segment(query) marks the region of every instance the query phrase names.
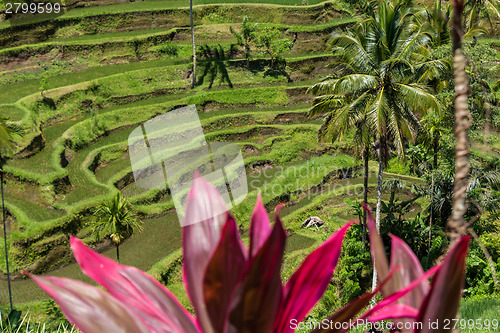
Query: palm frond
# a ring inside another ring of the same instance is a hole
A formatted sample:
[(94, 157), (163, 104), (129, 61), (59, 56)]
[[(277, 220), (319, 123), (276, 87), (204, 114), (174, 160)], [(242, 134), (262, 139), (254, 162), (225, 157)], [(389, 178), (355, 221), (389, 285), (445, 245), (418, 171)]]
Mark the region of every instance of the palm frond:
[(376, 130), (376, 136), (385, 136), (387, 132), (386, 127), (388, 116), (388, 110), (389, 108), (387, 98), (385, 94), (385, 89), (381, 88), (376, 95), (373, 101), (367, 107), (367, 119), (370, 127)]
[(409, 84), (395, 83), (396, 86), (402, 99), (411, 110), (418, 112), (423, 115), (432, 109), (435, 110), (439, 109), (439, 104), (435, 96), (426, 91), (425, 87), (423, 85), (412, 83), (414, 84)]
[(406, 39), (404, 41), (394, 54), (396, 59), (409, 59), (416, 49), (429, 44), (432, 38), (432, 36), (421, 28), (418, 32)]
[(345, 35), (333, 35), (330, 41), (331, 45), (336, 48), (342, 50), (342, 57), (346, 59), (346, 63), (362, 73), (368, 73), (372, 71), (376, 66), (373, 60), (370, 55), (360, 42), (360, 41), (351, 36)]
[(324, 95), (318, 96), (313, 100), (311, 109), (308, 113), (308, 116), (311, 117), (321, 114), (328, 113), (339, 107), (343, 104), (344, 98), (341, 96), (333, 95), (327, 94), (329, 95)]
[(0, 155), (10, 154), (14, 151), (15, 145), (15, 141), (16, 137), (21, 137), (23, 134), (23, 130), (18, 124), (8, 123), (8, 118), (0, 117)]
[(356, 94), (357, 92), (361, 93), (369, 89), (375, 89), (378, 83), (378, 78), (372, 75), (358, 74), (352, 74), (341, 77), (333, 90), (333, 94), (338, 94), (349, 95)]
[(417, 78), (417, 82), (427, 82), (434, 79), (437, 79), (443, 76), (446, 72), (451, 71), (452, 67), (451, 60), (447, 59), (438, 59), (434, 60), (425, 61), (419, 64), (415, 67), (416, 71)]
[(465, 40), (485, 34), (487, 34), (487, 30), (482, 27), (475, 25), (471, 26), (470, 26), (467, 31), (462, 38)]
[(318, 83), (313, 85), (307, 89), (306, 93), (311, 93), (315, 95), (322, 95), (331, 94), (335, 91), (335, 87), (339, 81), (339, 79), (328, 78)]

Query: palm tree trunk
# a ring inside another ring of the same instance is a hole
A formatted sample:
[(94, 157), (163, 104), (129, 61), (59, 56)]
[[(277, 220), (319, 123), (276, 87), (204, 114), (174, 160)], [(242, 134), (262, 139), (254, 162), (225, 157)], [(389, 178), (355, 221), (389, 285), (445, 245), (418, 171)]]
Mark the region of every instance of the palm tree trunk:
[(435, 134), (434, 138), (433, 147), (433, 171), (431, 183), (431, 195), (430, 212), (429, 235), (428, 244), (428, 246), (429, 252), (431, 247), (432, 228), (434, 217), (434, 195), (435, 183), (435, 179), (434, 179), (438, 164), (438, 154), (439, 140), (439, 136)]
[(468, 137), (467, 132), (471, 122), (471, 117), (468, 108), (467, 101), (469, 89), (468, 80), (465, 70), (466, 66), (466, 61), (462, 52), (461, 37), (463, 35), (462, 26), (462, 16), (464, 5), (464, 1), (453, 1), (455, 13), (453, 17), (451, 33), (454, 57), (455, 107), (455, 125), (454, 132), (456, 140), (455, 155), (455, 170), (452, 211), (448, 224), (452, 243), (459, 239), (459, 236), (467, 234), (467, 228), (464, 217), (467, 210), (466, 197), (466, 192), (468, 183), (469, 165)]
[[(364, 163), (363, 196), (363, 201), (366, 206), (368, 204), (367, 199), (368, 201), (368, 184), (369, 170), (368, 165), (369, 159), (368, 161), (369, 155), (369, 146), (365, 144), (363, 155)], [(365, 249), (366, 239), (366, 228), (367, 214), (365, 209), (363, 216), (363, 223), (362, 227), (363, 231), (362, 239), (363, 243), (363, 253)]]
[[(485, 97), (485, 105), (484, 103), (485, 111), (485, 134), (486, 136), (489, 135), (491, 128), (491, 105), (488, 99), (488, 97), (486, 93), (484, 93)], [(483, 89), (484, 91), (484, 86)]]
[(436, 170), (437, 170), (438, 164), (438, 159), (439, 141), (439, 136), (437, 135), (436, 134), (434, 138), (433, 151), (433, 169)]
[(194, 33), (193, 14), (192, 1), (194, 0), (190, 0), (190, 16), (191, 34), (192, 38), (193, 58), (193, 69), (191, 86), (194, 88), (196, 83), (196, 47)]
[[(378, 173), (377, 192), (376, 216), (375, 220), (377, 232), (380, 230), (381, 210), (382, 189), (383, 175), (383, 156), (382, 139), (379, 142), (379, 169)], [(375, 262), (374, 264), (372, 284), (372, 291), (374, 291), (377, 285), (377, 273), (375, 267)]]
[(118, 262), (120, 261), (119, 256), (119, 244), (117, 243), (115, 243), (116, 249), (117, 262)]
[(434, 176), (435, 168), (433, 171), (431, 183), (431, 194), (430, 213), (429, 233), (428, 240), (428, 251), (430, 252), (431, 247), (432, 229), (434, 213), (434, 209), (433, 205), (434, 199), (434, 191), (435, 183)]
[(4, 198), (4, 187), (3, 189), (4, 177), (3, 170), (4, 169), (0, 168), (0, 186), (1, 190), (2, 208), (3, 219), (4, 239), (5, 252), (6, 268), (7, 274), (8, 288), (10, 307), (11, 312), (13, 311), (12, 292), (11, 290), (10, 275), (9, 267), (8, 254), (7, 237), (6, 232), (7, 234), (6, 225), (6, 216)]

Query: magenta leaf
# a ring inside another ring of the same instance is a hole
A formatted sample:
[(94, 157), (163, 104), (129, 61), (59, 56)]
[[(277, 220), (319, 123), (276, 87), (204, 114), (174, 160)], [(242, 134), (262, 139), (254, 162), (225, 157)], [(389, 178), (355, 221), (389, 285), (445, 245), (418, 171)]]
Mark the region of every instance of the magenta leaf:
[(209, 316), (213, 327), (216, 332), (224, 332), (227, 319), (228, 308), (231, 301), (231, 297), (237, 285), (246, 266), (246, 259), (240, 245), (238, 230), (234, 219), (230, 215), (222, 231), (221, 239), (207, 267), (204, 282), (204, 297), (207, 310)]
[(165, 332), (194, 333), (198, 332), (194, 320), (177, 301), (172, 294), (153, 278), (134, 267), (122, 265), (93, 251), (82, 243), (79, 239), (72, 237), (70, 241), (74, 255), (83, 272), (102, 286), (107, 289), (109, 293), (136, 314), (153, 332)]
[[(424, 274), (422, 267), (417, 257), (407, 244), (399, 238), (392, 235), (391, 238), (392, 242), (391, 253), (391, 268), (398, 266), (402, 267), (393, 278), (395, 289), (399, 290), (406, 286)], [(429, 291), (429, 287), (428, 283), (425, 279), (421, 284), (417, 286), (400, 300), (399, 302), (410, 306), (414, 308), (419, 309), (425, 297)]]
[[(344, 332), (349, 330), (352, 323), (356, 324), (355, 316), (368, 305), (370, 301), (392, 277), (394, 272), (392, 270), (386, 279), (380, 283), (378, 287), (372, 292), (368, 292), (355, 299), (335, 313), (327, 318), (328, 327), (324, 327), (313, 330), (311, 333), (331, 333)], [(348, 327), (347, 329), (343, 329), (340, 327)]]
[[(341, 327), (344, 325), (349, 325), (349, 321), (354, 321), (354, 319), (359, 312), (368, 305), (370, 301), (375, 295), (379, 291), (378, 289), (374, 292), (368, 292), (355, 299), (331, 316), (326, 319), (328, 326), (327, 328), (317, 328), (310, 333), (336, 333), (342, 331)], [(340, 327), (337, 330), (336, 327)]]
[(404, 318), (416, 318), (418, 314), (418, 310), (410, 306), (403, 304), (394, 304), (385, 307), (380, 311), (373, 315), (368, 318), (372, 322), (385, 320), (389, 319)]
[(292, 331), (290, 324), (290, 320), (294, 319), (300, 322), (323, 295), (329, 284), (341, 253), (342, 242), (347, 231), (353, 222), (350, 222), (337, 231), (326, 241), (309, 255), (289, 280), (284, 290), (284, 301), (279, 313), (275, 328), (279, 332), (285, 333)]
[(216, 216), (216, 212), (220, 212), (225, 205), (217, 190), (209, 183), (199, 176), (195, 175), (193, 182), (193, 186), (189, 194), (186, 210), (185, 220), (182, 237), (184, 260), (183, 271), (183, 275), (188, 295), (195, 310), (198, 321), (204, 333), (220, 333), (213, 330), (204, 301), (203, 281), (207, 265), (213, 253), (219, 242), (221, 231), (227, 220), (228, 216), (227, 212)]
[(255, 207), (251, 217), (250, 233), (250, 256), (254, 256), (259, 250), (263, 245), (269, 236), (271, 232), (271, 228), (269, 219), (267, 213), (263, 204), (261, 195), (259, 192), (257, 199)]
[(233, 301), (229, 315), (228, 332), (233, 333), (237, 332), (254, 333), (271, 332), (282, 297), (282, 289), (280, 272), (287, 235), (278, 216), (276, 216), (276, 221), (270, 235), (262, 247), (253, 258), (251, 258), (242, 280), (233, 297)]
[(451, 320), (456, 318), (457, 312), (460, 304), (461, 294), (465, 279), (465, 263), (468, 251), (468, 245), (470, 240), (470, 236), (464, 236), (455, 243), (443, 261), (441, 268), (432, 281), (430, 290), (422, 305), (418, 316), (417, 321), (424, 323), (421, 330), (416, 333), (434, 332), (427, 323), (437, 321), (442, 328), (446, 319)]
[(397, 301), (410, 292), (416, 287), (436, 273), (441, 267), (440, 265), (436, 265), (430, 269), (417, 279), (413, 281), (403, 289), (399, 290), (378, 302), (374, 307), (370, 309), (360, 316), (360, 319), (368, 318), (385, 307)]
[(130, 333), (149, 333), (150, 331), (131, 311), (112, 296), (99, 289), (79, 281), (72, 280), (68, 278), (29, 276), (60, 305), (61, 309), (70, 322), (76, 326), (81, 331), (85, 333), (119, 332)]

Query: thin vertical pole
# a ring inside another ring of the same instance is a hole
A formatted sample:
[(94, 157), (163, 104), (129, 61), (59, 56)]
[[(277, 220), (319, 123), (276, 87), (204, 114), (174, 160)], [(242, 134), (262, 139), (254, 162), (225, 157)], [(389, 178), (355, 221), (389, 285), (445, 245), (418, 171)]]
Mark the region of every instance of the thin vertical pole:
[(193, 0), (190, 0), (189, 5), (190, 3), (190, 18), (191, 32), (192, 38), (193, 58), (193, 68), (192, 81), (191, 85), (193, 89), (194, 88), (196, 84), (196, 48), (194, 32), (193, 13), (193, 9), (192, 4)]
[(3, 170), (0, 170), (0, 183), (2, 203), (3, 221), (4, 237), (5, 255), (7, 274), (8, 287), (9, 297), (10, 307), (11, 313), (13, 310), (12, 294), (11, 290), (10, 275), (8, 257), (7, 237), (6, 232), (7, 234), (6, 225), (6, 216), (4, 199), (4, 195), (3, 182), (4, 184), (3, 175)]

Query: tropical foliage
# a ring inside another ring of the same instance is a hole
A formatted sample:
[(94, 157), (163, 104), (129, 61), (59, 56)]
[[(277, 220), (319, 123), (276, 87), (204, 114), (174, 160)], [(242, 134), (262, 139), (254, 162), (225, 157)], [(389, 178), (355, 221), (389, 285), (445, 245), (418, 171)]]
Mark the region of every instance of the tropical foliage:
[[(133, 267), (123, 266), (91, 250), (75, 237), (70, 241), (75, 256), (84, 273), (104, 287), (108, 293), (78, 281), (56, 277), (30, 276), (58, 302), (68, 319), (83, 332), (101, 332), (105, 330), (131, 332), (292, 332), (321, 297), (327, 288), (340, 255), (342, 241), (351, 223), (344, 225), (307, 257), (283, 287), (280, 272), (287, 234), (278, 215), (272, 227), (259, 196), (251, 220), (249, 249), (241, 242), (236, 222), (230, 214), (213, 215), (225, 204), (216, 189), (199, 177), (195, 178), (186, 209), (186, 220), (202, 221), (183, 227), (184, 281), (196, 314), (196, 319), (180, 306), (173, 295), (152, 278)], [(442, 263), (424, 273), (415, 255), (403, 241), (396, 237), (392, 238), (391, 264), (389, 268), (383, 243), (368, 210), (372, 257), (379, 272), (380, 285), (375, 291), (364, 294), (327, 318), (328, 325), (313, 332), (337, 332), (341, 327), (346, 331), (353, 327), (354, 319), (375, 321), (390, 319), (426, 322), (456, 318), (464, 277), (464, 269), (469, 237), (463, 237), (451, 250)], [(363, 314), (357, 315), (380, 290), (385, 298)], [(426, 279), (435, 274), (430, 287)]]

